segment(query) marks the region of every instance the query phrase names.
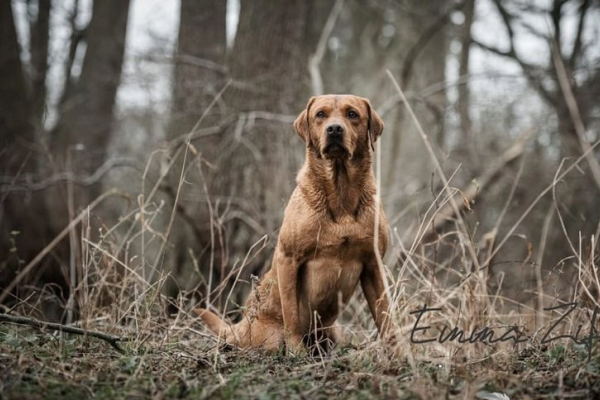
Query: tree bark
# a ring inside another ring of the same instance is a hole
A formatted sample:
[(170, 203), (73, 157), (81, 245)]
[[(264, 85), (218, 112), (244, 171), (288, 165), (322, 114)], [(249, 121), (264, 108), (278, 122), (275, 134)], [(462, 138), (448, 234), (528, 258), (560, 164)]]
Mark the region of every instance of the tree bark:
[(16, 182), (35, 172), (35, 137), (31, 114), (32, 106), (20, 57), (20, 48), (16, 33), (13, 13), (10, 1), (2, 1), (0, 5), (0, 65), (0, 212), (0, 287), (5, 287), (12, 279), (15, 273), (25, 260), (32, 258), (43, 244), (45, 235), (44, 221), (40, 218), (44, 213), (26, 192), (14, 190)]
[[(219, 239), (218, 224), (212, 224), (216, 219), (211, 212), (214, 181), (219, 179), (200, 160), (213, 161), (222, 135), (196, 139), (191, 142), (200, 153), (198, 158), (188, 150), (183, 164), (185, 150), (181, 151), (181, 146), (185, 146), (184, 140), (200, 120), (201, 115), (206, 114), (197, 128), (207, 127), (219, 124), (219, 120), (226, 112), (222, 102), (209, 110), (209, 106), (225, 83), (226, 25), (226, 0), (181, 0), (180, 23), (177, 49), (174, 55), (174, 80), (171, 113), (167, 137), (171, 145), (171, 153), (178, 158), (169, 172), (170, 207), (176, 207), (177, 212), (170, 236), (171, 247), (167, 257), (167, 266), (171, 272), (170, 278), (167, 282), (167, 292), (171, 298), (176, 298), (180, 290), (191, 290), (202, 280), (193, 264), (196, 258), (201, 272), (207, 279), (211, 270), (221, 270), (226, 262), (224, 245)], [(199, 289), (200, 297), (206, 297), (208, 288), (203, 284)], [(185, 174), (186, 183), (180, 184), (182, 169)], [(178, 204), (173, 203), (179, 190)]]
[(470, 48), (472, 42), (471, 33), (471, 28), (474, 18), (475, 0), (465, 0), (462, 10), (464, 17), (464, 21), (461, 30), (460, 36), (461, 48), (459, 64), (459, 77), (464, 80), (459, 87), (458, 98), (458, 105), (462, 138), (464, 146), (469, 146), (473, 137), (472, 130), (472, 122), (470, 112), (470, 99), (469, 76)]
[[(408, 1), (401, 2), (396, 11), (398, 20), (394, 48), (399, 67), (390, 68), (401, 80), (402, 89), (410, 95), (409, 100), (424, 130), (435, 144), (434, 150), (443, 149), (445, 142), (445, 129), (444, 116), (446, 104), (445, 81), (445, 67), (448, 48), (447, 31), (450, 9), (448, 2), (437, 0), (433, 1), (415, 3)], [(383, 195), (390, 199), (387, 209), (391, 216), (404, 207), (412, 200), (407, 196), (424, 189), (423, 183), (429, 181), (433, 170), (433, 163), (418, 137), (416, 127), (405, 111), (405, 105), (399, 104), (396, 112), (388, 117), (386, 131), (394, 133), (382, 136), (383, 160)], [(428, 93), (424, 90), (438, 84), (441, 89)]]
[[(283, 2), (242, 0), (238, 33), (230, 61), (231, 71), (234, 80), (243, 84), (229, 93), (228, 102), (245, 124), (240, 136), (233, 138), (234, 164), (224, 188), (229, 196), (245, 200), (248, 210), (252, 210), (249, 217), (256, 220), (264, 229), (263, 233), (273, 233), (277, 228), (287, 199), (294, 185), (293, 178), (301, 160), (303, 144), (293, 132), (289, 122), (244, 120), (253, 111), (265, 111), (270, 113), (294, 116), (304, 108), (309, 95), (308, 56), (313, 48), (307, 42), (309, 2), (299, 0)], [(256, 240), (258, 235), (251, 235)]]
[(51, 0), (38, 0), (37, 9), (37, 16), (35, 21), (30, 22), (31, 54), (31, 92), (33, 115), (41, 130), (43, 128), (46, 99), (46, 79), (48, 68), (48, 51), (50, 28), (50, 22)]
[[(86, 51), (80, 75), (61, 103), (59, 120), (50, 137), (50, 146), (54, 163), (55, 172), (67, 170), (79, 175), (90, 175), (100, 167), (106, 159), (108, 146), (112, 133), (117, 90), (119, 86), (125, 47), (129, 0), (104, 0), (94, 1), (92, 18), (85, 35)], [(100, 181), (85, 187), (73, 187), (71, 194), (68, 186), (63, 184), (57, 186), (48, 197), (48, 206), (52, 213), (52, 227), (56, 232), (68, 224), (68, 216), (86, 205), (100, 194), (102, 187)], [(71, 196), (73, 210), (68, 211), (69, 196)]]

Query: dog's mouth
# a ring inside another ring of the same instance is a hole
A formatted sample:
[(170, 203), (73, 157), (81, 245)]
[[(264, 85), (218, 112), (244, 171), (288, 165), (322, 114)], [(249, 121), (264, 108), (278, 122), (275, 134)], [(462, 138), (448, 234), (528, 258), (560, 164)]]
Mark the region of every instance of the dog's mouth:
[(342, 143), (336, 141), (332, 141), (326, 145), (323, 151), (323, 155), (327, 158), (336, 159), (345, 158), (349, 156), (348, 150), (344, 147)]

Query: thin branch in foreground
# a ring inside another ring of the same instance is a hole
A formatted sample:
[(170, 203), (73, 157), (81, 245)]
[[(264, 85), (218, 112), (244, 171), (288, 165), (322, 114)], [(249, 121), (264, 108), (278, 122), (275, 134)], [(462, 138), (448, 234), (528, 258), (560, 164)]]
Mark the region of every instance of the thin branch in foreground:
[(29, 317), (17, 316), (1, 313), (0, 314), (0, 322), (5, 322), (32, 327), (42, 330), (56, 330), (62, 332), (98, 338), (107, 342), (120, 353), (124, 353), (124, 350), (119, 346), (119, 342), (123, 342), (132, 340), (132, 338), (125, 338), (109, 335), (101, 332), (85, 330), (80, 328), (54, 323), (42, 321)]

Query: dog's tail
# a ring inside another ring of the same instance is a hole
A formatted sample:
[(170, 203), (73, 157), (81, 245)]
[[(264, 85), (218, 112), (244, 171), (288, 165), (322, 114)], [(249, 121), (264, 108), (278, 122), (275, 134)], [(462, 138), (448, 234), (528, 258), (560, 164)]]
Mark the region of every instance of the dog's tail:
[(227, 343), (232, 345), (236, 345), (235, 336), (231, 325), (228, 324), (224, 321), (218, 316), (214, 313), (208, 310), (202, 308), (198, 308), (193, 311), (203, 320), (203, 321), (213, 333), (223, 339)]

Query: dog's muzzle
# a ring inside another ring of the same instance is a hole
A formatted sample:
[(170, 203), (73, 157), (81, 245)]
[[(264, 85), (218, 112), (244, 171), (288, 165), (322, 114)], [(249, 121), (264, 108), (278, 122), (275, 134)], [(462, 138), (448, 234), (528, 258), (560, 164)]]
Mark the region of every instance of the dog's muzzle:
[(325, 130), (326, 134), (326, 145), (324, 149), (323, 154), (332, 158), (341, 158), (345, 156), (348, 152), (344, 145), (344, 129), (342, 125), (336, 124), (332, 124), (327, 126)]

